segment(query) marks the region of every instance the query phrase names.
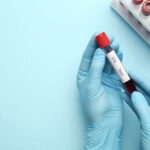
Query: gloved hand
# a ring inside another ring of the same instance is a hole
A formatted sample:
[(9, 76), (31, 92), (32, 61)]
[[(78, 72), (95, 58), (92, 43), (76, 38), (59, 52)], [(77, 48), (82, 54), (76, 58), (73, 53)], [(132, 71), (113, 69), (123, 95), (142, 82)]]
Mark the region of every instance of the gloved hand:
[(123, 97), (124, 99), (131, 108), (136, 114), (139, 119), (141, 128), (141, 142), (142, 150), (150, 150), (150, 80), (145, 77), (139, 73), (136, 74), (132, 72), (128, 73), (130, 74), (131, 78), (135, 81), (137, 90), (139, 92), (133, 92), (132, 96), (131, 94), (131, 100), (130, 97), (127, 93), (123, 92)]
[[(85, 150), (120, 150), (122, 132), (123, 118), (123, 103), (121, 97), (121, 93), (122, 85), (118, 76), (113, 69), (111, 64), (108, 62), (102, 49), (99, 49), (95, 39), (96, 33), (91, 39), (83, 55), (82, 59), (77, 76), (77, 84), (85, 112), (88, 119), (88, 123), (87, 136), (85, 146)], [(121, 61), (123, 56), (122, 51), (119, 51), (119, 44), (113, 42), (113, 38), (110, 37), (111, 45), (116, 52)]]

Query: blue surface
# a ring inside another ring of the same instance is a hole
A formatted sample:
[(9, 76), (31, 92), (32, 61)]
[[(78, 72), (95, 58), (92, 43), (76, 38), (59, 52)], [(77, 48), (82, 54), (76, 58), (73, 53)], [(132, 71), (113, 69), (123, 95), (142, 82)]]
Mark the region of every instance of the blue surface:
[[(43, 0), (6, 0), (0, 2), (0, 78), (0, 150), (78, 150), (82, 150), (84, 144), (85, 126), (81, 111), (80, 104), (76, 87), (76, 74), (82, 54), (91, 35), (96, 31), (106, 31), (112, 33), (120, 43), (122, 51), (124, 52), (124, 64), (129, 69), (134, 69), (144, 73), (146, 76), (150, 76), (150, 60), (150, 48), (109, 6), (110, 1), (94, 0), (59, 0), (55, 1)], [(125, 122), (123, 136), (123, 150), (129, 150), (138, 149), (139, 145), (139, 124), (136, 117), (125, 104)]]

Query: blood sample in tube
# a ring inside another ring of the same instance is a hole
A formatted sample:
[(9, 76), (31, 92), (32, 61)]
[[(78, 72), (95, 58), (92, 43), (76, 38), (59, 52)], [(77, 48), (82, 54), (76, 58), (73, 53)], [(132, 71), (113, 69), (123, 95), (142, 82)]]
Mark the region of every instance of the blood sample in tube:
[(96, 40), (98, 44), (104, 51), (108, 59), (113, 67), (120, 78), (121, 81), (127, 90), (130, 94), (135, 91), (136, 91), (136, 88), (134, 82), (128, 74), (118, 57), (116, 53), (112, 48), (110, 45), (110, 41), (105, 33), (105, 32), (102, 33), (96, 36)]

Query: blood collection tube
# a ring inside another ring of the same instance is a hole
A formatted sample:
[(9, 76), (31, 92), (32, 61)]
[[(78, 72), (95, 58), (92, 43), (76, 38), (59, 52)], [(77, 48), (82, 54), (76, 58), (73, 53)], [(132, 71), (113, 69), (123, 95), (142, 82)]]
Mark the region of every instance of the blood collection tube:
[(135, 5), (140, 5), (143, 1), (144, 0), (132, 0)]
[(142, 11), (144, 15), (150, 15), (150, 0), (146, 0), (143, 5), (142, 7)]
[(127, 90), (130, 94), (135, 91), (136, 91), (136, 88), (134, 82), (130, 77), (124, 67), (116, 54), (116, 53), (112, 48), (110, 45), (110, 41), (105, 33), (105, 32), (102, 33), (96, 36), (96, 40), (98, 44), (100, 47), (101, 48), (103, 49), (108, 59), (117, 73), (121, 80), (121, 81), (124, 85)]

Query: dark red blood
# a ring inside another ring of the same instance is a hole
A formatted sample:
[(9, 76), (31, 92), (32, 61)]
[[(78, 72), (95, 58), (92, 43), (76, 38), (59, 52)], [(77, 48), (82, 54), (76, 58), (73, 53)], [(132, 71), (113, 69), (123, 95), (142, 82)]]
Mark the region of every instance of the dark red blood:
[(128, 82), (124, 83), (124, 85), (128, 92), (131, 94), (135, 91), (136, 91), (136, 88), (133, 80), (131, 78)]

